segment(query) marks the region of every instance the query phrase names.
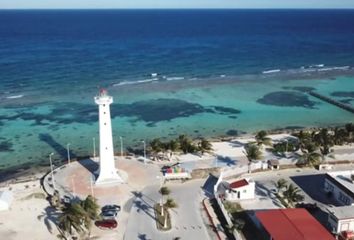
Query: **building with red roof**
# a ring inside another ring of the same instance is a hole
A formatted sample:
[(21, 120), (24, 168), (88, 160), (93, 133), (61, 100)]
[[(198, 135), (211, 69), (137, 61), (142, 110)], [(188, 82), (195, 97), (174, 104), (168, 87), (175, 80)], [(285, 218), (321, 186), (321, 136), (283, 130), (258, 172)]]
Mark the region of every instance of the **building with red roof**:
[(257, 218), (263, 227), (269, 235), (271, 240), (335, 240), (335, 238), (306, 210), (301, 208), (296, 208), (292, 209), (284, 209), (264, 210), (256, 212)]
[(253, 199), (255, 198), (255, 182), (245, 178), (244, 179), (238, 180), (229, 184), (226, 191), (225, 192), (225, 196), (226, 200), (231, 201)]

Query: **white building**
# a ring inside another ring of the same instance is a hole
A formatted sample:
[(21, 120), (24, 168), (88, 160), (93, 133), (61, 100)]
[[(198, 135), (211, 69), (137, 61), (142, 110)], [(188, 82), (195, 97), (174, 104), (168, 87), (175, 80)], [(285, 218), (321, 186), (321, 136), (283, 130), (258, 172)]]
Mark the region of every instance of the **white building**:
[(225, 199), (229, 201), (243, 200), (250, 199), (254, 199), (255, 197), (255, 182), (245, 178), (231, 183), (229, 185), (225, 192)]
[(354, 171), (339, 171), (335, 172), (331, 172), (325, 175), (324, 190), (341, 205), (345, 206), (352, 205), (354, 204), (354, 186), (352, 178)]
[(110, 108), (110, 104), (113, 103), (113, 98), (107, 94), (107, 90), (101, 90), (99, 95), (94, 98), (96, 103), (99, 107), (99, 133), (100, 139), (99, 164), (98, 177), (96, 180), (96, 184), (115, 183), (123, 182), (122, 178), (118, 175), (117, 170), (115, 166), (113, 145), (112, 130), (111, 123)]
[(13, 200), (13, 197), (12, 192), (8, 191), (0, 191), (0, 211), (8, 210), (9, 209), (11, 204)]
[(339, 234), (345, 231), (354, 231), (354, 207), (352, 206), (343, 206), (341, 207), (332, 207), (327, 209), (329, 213), (328, 216), (328, 223), (331, 231), (337, 234)]

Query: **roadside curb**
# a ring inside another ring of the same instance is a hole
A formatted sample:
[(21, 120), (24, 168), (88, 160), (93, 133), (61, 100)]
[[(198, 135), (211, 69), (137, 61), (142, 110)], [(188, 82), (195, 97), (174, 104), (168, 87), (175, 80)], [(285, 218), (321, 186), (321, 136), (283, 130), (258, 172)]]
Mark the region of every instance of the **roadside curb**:
[(213, 230), (217, 236), (217, 239), (220, 240), (227, 239), (223, 232), (219, 231), (217, 226), (220, 225), (220, 224), (208, 200), (209, 200), (208, 198), (204, 198), (202, 202), (203, 204), (204, 209), (206, 212), (210, 223), (211, 223)]

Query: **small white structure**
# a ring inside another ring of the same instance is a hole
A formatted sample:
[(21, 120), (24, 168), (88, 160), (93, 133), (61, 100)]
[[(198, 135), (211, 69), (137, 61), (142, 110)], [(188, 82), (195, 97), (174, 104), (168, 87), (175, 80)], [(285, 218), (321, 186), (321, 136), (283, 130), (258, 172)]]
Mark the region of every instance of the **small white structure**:
[(108, 95), (106, 90), (102, 89), (99, 95), (94, 98), (96, 103), (99, 107), (99, 131), (100, 141), (99, 164), (98, 177), (95, 182), (96, 184), (117, 183), (122, 183), (123, 179), (118, 175), (117, 170), (115, 166), (113, 144), (112, 131), (111, 122), (110, 109), (110, 105), (113, 101), (112, 97)]
[(337, 234), (339, 234), (345, 231), (354, 231), (354, 207), (352, 206), (344, 206), (340, 207), (332, 207), (327, 209), (329, 213), (328, 216), (328, 224), (330, 228), (331, 231)]
[(331, 172), (326, 174), (325, 176), (324, 189), (327, 193), (327, 194), (331, 194), (334, 199), (340, 204), (344, 206), (354, 205), (354, 186), (352, 178), (354, 171), (338, 171), (336, 172)]
[(9, 209), (11, 204), (13, 200), (13, 197), (12, 192), (8, 191), (0, 191), (0, 211), (8, 210)]
[(225, 192), (225, 199), (229, 201), (233, 201), (250, 199), (254, 199), (255, 197), (255, 182), (245, 178), (234, 182), (230, 183), (227, 190)]

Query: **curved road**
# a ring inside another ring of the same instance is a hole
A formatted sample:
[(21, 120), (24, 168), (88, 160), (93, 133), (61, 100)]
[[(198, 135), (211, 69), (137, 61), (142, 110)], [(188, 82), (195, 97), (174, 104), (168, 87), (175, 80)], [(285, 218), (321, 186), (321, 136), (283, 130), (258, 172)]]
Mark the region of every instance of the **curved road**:
[(178, 208), (170, 209), (170, 211), (172, 218), (172, 229), (166, 232), (162, 232), (157, 230), (154, 218), (155, 218), (153, 207), (160, 199), (160, 194), (158, 193), (159, 185), (154, 185), (146, 187), (142, 192), (135, 193), (135, 198), (130, 213), (124, 239), (129, 240), (135, 239), (142, 240), (152, 240), (156, 239), (171, 240), (179, 236), (181, 240), (188, 239), (201, 239), (206, 240), (211, 239), (208, 233), (206, 225), (208, 221), (202, 214), (203, 211), (201, 202), (205, 195), (201, 189), (201, 187), (206, 180), (193, 180), (183, 183), (168, 183), (164, 185), (169, 187), (171, 191), (170, 196), (178, 203)]

